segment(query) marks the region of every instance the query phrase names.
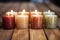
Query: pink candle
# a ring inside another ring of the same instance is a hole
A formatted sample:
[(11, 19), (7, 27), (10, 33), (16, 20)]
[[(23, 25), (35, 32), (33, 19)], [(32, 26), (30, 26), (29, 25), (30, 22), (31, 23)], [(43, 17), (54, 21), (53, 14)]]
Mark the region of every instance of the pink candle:
[(14, 15), (12, 15), (8, 13), (2, 16), (2, 23), (3, 21), (2, 25), (3, 23), (3, 28), (7, 29), (11, 29), (14, 28), (15, 24), (15, 19)]

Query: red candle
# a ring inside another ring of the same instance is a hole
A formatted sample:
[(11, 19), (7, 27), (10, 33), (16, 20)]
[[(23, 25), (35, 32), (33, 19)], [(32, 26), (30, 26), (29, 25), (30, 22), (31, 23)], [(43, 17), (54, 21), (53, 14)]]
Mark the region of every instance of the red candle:
[(43, 19), (43, 15), (39, 15), (35, 9), (35, 11), (36, 15), (31, 15), (31, 27), (32, 29), (36, 29), (43, 28), (42, 24), (43, 22), (42, 23)]
[(10, 29), (14, 28), (15, 24), (15, 19), (14, 15), (8, 14), (2, 16), (2, 23), (3, 21), (2, 25), (3, 23), (3, 28), (8, 29)]

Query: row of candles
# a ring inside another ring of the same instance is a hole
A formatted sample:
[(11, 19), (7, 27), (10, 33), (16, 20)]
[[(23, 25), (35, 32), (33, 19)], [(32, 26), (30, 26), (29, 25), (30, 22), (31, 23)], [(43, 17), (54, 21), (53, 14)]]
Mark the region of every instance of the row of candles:
[[(49, 10), (45, 12), (39, 12), (36, 10), (32, 12), (26, 12), (23, 8), (23, 11), (19, 12), (14, 12), (12, 9), (11, 12), (5, 12), (7, 13), (3, 15), (2, 18), (2, 22), (3, 28), (8, 29), (18, 28), (16, 29), (28, 28), (38, 29), (41, 28), (57, 28), (57, 15), (54, 14), (56, 13)], [(44, 25), (46, 26), (43, 26)]]

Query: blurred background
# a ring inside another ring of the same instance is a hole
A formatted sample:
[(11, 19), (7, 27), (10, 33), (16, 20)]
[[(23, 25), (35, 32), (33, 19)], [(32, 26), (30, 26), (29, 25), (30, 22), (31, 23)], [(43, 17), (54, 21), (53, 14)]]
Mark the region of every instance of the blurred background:
[(51, 2), (58, 6), (60, 6), (60, 0), (0, 0), (0, 2), (37, 2), (41, 3), (46, 2)]

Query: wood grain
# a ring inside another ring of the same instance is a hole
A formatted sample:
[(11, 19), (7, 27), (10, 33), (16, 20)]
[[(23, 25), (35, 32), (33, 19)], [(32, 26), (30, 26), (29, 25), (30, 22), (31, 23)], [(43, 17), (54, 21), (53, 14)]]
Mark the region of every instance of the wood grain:
[(45, 32), (48, 38), (48, 40), (60, 40), (60, 30), (56, 29), (45, 29)]
[(13, 32), (13, 30), (6, 30), (0, 29), (0, 40), (10, 40), (12, 36)]
[(34, 31), (34, 29), (30, 29), (30, 40), (47, 40), (44, 33), (43, 29), (39, 30), (35, 29)]
[(19, 29), (18, 31), (16, 28), (12, 37), (12, 40), (29, 40), (28, 30), (26, 29)]

